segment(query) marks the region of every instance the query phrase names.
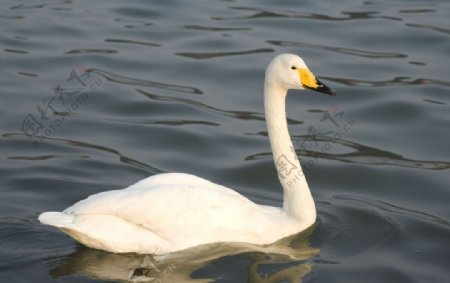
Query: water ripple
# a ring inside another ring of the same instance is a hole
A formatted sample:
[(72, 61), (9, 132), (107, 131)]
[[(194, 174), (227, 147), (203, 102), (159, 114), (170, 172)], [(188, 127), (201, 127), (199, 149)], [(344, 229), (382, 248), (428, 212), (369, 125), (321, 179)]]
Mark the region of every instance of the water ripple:
[(403, 215), (423, 220), (445, 226), (445, 227), (450, 228), (450, 222), (446, 220), (431, 214), (412, 209), (406, 208), (383, 201), (369, 199), (369, 198), (360, 197), (360, 196), (356, 197), (352, 195), (336, 195), (332, 198), (340, 200), (348, 200), (366, 204), (370, 205), (384, 211), (401, 215)]
[[(142, 170), (151, 174), (157, 174), (165, 172), (155, 167), (122, 154), (122, 153), (115, 149), (103, 146), (80, 141), (59, 138), (47, 137), (42, 136), (41, 139), (46, 142), (66, 145), (72, 147), (84, 148), (97, 150), (115, 155), (115, 156), (119, 157), (120, 162)], [(4, 133), (1, 137), (8, 138), (19, 138), (28, 139), (27, 135), (22, 133)], [(34, 158), (31, 156), (22, 156), (21, 159)]]
[(446, 34), (450, 34), (450, 29), (446, 29), (441, 27), (438, 27), (430, 25), (416, 24), (410, 23), (406, 23), (405, 25), (410, 27), (421, 28), (438, 32)]
[(301, 42), (289, 41), (284, 41), (268, 40), (267, 42), (274, 45), (278, 46), (293, 47), (306, 47), (311, 48), (317, 50), (317, 49), (321, 50), (330, 51), (343, 54), (357, 56), (361, 57), (378, 59), (383, 58), (405, 58), (409, 56), (405, 54), (386, 52), (374, 52), (355, 49), (342, 47), (337, 47), (320, 45)]
[(12, 49), (4, 49), (4, 52), (14, 53), (21, 54), (28, 54), (29, 52), (24, 50)]
[(185, 25), (184, 28), (190, 30), (209, 31), (215, 32), (234, 31), (246, 31), (253, 30), (250, 28), (239, 28), (221, 27), (215, 27), (196, 25)]
[(139, 124), (148, 125), (162, 125), (173, 126), (192, 125), (215, 126), (220, 126), (220, 124), (210, 121), (196, 120), (176, 119), (172, 119), (164, 118), (164, 120), (152, 119), (126, 119), (128, 120), (113, 118), (106, 118), (94, 117), (80, 114), (75, 112), (61, 111), (55, 111), (53, 115), (65, 117), (70, 117), (88, 120), (91, 121), (102, 121), (123, 123), (127, 123), (135, 125)]
[(433, 9), (402, 9), (404, 10), (399, 10), (398, 13), (434, 13), (437, 11)]
[(176, 55), (182, 56), (195, 59), (208, 59), (218, 57), (230, 56), (245, 55), (250, 54), (261, 53), (274, 52), (274, 50), (269, 48), (260, 48), (258, 49), (249, 50), (241, 51), (217, 52), (211, 52), (189, 53), (176, 53)]
[(0, 14), (0, 19), (6, 19), (17, 20), (26, 18), (24, 16), (16, 15), (4, 15)]
[(397, 17), (387, 16), (382, 15), (380, 12), (374, 11), (362, 11), (354, 12), (344, 11), (340, 13), (345, 17), (336, 17), (323, 14), (313, 13), (307, 13), (288, 11), (282, 11), (268, 10), (251, 7), (229, 7), (230, 9), (255, 12), (254, 13), (246, 16), (234, 17), (212, 17), (211, 20), (239, 20), (261, 18), (297, 18), (318, 20), (325, 21), (343, 21), (359, 19), (368, 19), (381, 18), (391, 20), (402, 21), (402, 19)]
[(17, 72), (17, 74), (18, 74), (31, 77), (38, 77), (39, 75), (37, 74), (25, 72)]
[(71, 0), (66, 0), (58, 3), (54, 3), (38, 4), (34, 4), (30, 5), (26, 4), (20, 4), (13, 6), (10, 7), (11, 10), (31, 9), (40, 9), (52, 6), (68, 4), (72, 4), (74, 2)]
[[(315, 159), (319, 158), (329, 160), (339, 161), (348, 163), (352, 163), (374, 165), (385, 165), (433, 170), (443, 170), (450, 169), (450, 162), (438, 161), (417, 160), (405, 158), (401, 155), (372, 147), (341, 139), (337, 140), (331, 138), (306, 135), (301, 137), (301, 140), (297, 140), (300, 144), (304, 141), (310, 140), (312, 139), (318, 142), (329, 143), (335, 143), (354, 150), (354, 152), (342, 154), (334, 154), (326, 152), (300, 149), (296, 150), (297, 154), (301, 156), (314, 158)], [(272, 154), (268, 152), (251, 155), (246, 157), (245, 160), (254, 160), (272, 158)], [(255, 134), (267, 136), (267, 132)]]
[(177, 102), (188, 105), (190, 105), (201, 110), (205, 112), (209, 112), (223, 115), (224, 116), (236, 118), (244, 120), (256, 120), (263, 121), (265, 117), (261, 114), (253, 112), (229, 111), (217, 108), (200, 102), (195, 100), (183, 98), (169, 96), (165, 96), (153, 94), (139, 89), (135, 90), (148, 98), (156, 101)]
[(120, 43), (125, 43), (141, 45), (155, 47), (160, 47), (161, 45), (159, 44), (147, 42), (133, 40), (121, 39), (108, 38), (104, 40), (105, 42)]
[(133, 78), (120, 75), (110, 72), (99, 69), (92, 68), (85, 71), (90, 72), (100, 75), (109, 81), (121, 84), (137, 86), (143, 86), (147, 87), (163, 89), (178, 92), (188, 93), (195, 94), (204, 94), (201, 90), (197, 88), (172, 84), (168, 84), (164, 83), (151, 81), (140, 79)]
[(146, 27), (154, 25), (153, 24), (152, 22), (136, 20), (134, 19), (129, 19), (115, 18), (114, 21), (120, 22), (124, 22), (133, 23), (131, 24), (124, 24), (124, 27), (127, 28), (133, 28), (142, 26)]
[(321, 251), (318, 263), (335, 264), (344, 258), (362, 254), (377, 247), (390, 240), (399, 233), (401, 225), (394, 219), (365, 206), (358, 206), (348, 202), (338, 201), (333, 201), (323, 202), (319, 202), (319, 213), (317, 227), (315, 233), (316, 242), (315, 245), (321, 247)]
[(440, 101), (429, 99), (423, 99), (423, 101), (434, 104), (441, 105), (447, 105), (447, 103)]
[(398, 85), (402, 86), (425, 85), (436, 85), (450, 87), (450, 82), (441, 80), (422, 78), (400, 77), (396, 77), (390, 80), (378, 81), (361, 80), (344, 78), (328, 77), (322, 76), (321, 78), (345, 85), (349, 86), (353, 86), (368, 87), (366, 86), (375, 87), (379, 87), (394, 86)]
[(42, 160), (61, 159), (69, 158), (73, 159), (74, 158), (79, 158), (83, 159), (90, 158), (90, 156), (83, 155), (74, 157), (75, 156), (69, 155), (63, 155), (51, 154), (51, 155), (31, 156), (9, 156), (8, 159), (15, 160), (31, 160), (29, 161)]
[(118, 51), (117, 50), (107, 49), (103, 49), (85, 48), (82, 48), (78, 49), (73, 49), (69, 51), (65, 52), (65, 54), (75, 54), (92, 53), (109, 54), (118, 53)]
[[(200, 102), (195, 100), (183, 98), (168, 96), (164, 95), (164, 96), (151, 93), (138, 89), (136, 91), (153, 100), (160, 101), (174, 102), (178, 102), (183, 104), (190, 105), (203, 111), (222, 115), (223, 116), (234, 118), (241, 120), (250, 120), (265, 121), (264, 114), (255, 112), (241, 111), (233, 111), (220, 109)], [(288, 118), (288, 124), (301, 124), (303, 122)]]

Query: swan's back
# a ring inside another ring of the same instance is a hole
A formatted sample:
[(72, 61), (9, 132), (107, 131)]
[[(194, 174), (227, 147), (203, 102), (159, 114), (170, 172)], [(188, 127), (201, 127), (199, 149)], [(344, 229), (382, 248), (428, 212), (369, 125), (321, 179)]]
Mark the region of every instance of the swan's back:
[[(169, 173), (149, 177), (125, 189), (104, 192), (93, 195), (77, 203), (60, 213), (56, 212), (45, 213), (40, 216), (40, 221), (58, 228), (84, 244), (92, 247), (120, 252), (125, 251), (160, 253), (164, 253), (202, 244), (217, 242), (239, 242), (268, 243), (267, 238), (271, 238), (267, 233), (268, 225), (274, 225), (271, 220), (276, 215), (282, 215), (281, 210), (257, 205), (235, 191), (192, 175), (176, 173)], [(268, 212), (272, 217), (267, 217)]]

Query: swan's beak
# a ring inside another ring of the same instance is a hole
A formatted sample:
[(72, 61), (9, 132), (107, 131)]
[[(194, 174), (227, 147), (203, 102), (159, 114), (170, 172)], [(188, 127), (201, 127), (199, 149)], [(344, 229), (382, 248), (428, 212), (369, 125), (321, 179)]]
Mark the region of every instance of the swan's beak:
[(301, 82), (304, 87), (309, 89), (324, 93), (332, 96), (336, 95), (335, 91), (331, 89), (320, 81), (314, 75), (310, 70), (306, 69), (299, 69), (298, 71)]

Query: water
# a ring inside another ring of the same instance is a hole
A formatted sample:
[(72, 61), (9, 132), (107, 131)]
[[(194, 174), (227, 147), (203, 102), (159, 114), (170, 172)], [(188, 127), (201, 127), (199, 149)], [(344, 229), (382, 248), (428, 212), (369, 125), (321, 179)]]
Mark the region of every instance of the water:
[[(190, 1), (69, 1), (29, 2), (4, 1), (0, 13), (0, 79), (1, 83), (0, 126), (0, 282), (100, 282), (109, 280), (135, 282), (153, 277), (155, 282), (392, 282), (446, 282), (449, 276), (450, 248), (449, 175), (450, 159), (450, 108), (448, 66), (450, 4), (446, 1)], [(263, 114), (262, 89), (264, 69), (274, 55), (283, 52), (299, 53), (318, 76), (338, 93), (336, 97), (292, 91), (287, 100), (290, 129), (318, 207), (318, 222), (313, 229), (266, 249), (249, 246), (221, 246), (166, 258), (130, 255), (115, 255), (82, 247), (54, 229), (39, 224), (35, 218), (43, 211), (60, 210), (93, 193), (125, 187), (147, 176), (162, 172), (185, 172), (198, 175), (233, 188), (256, 202), (281, 206), (282, 197), (270, 151)]]

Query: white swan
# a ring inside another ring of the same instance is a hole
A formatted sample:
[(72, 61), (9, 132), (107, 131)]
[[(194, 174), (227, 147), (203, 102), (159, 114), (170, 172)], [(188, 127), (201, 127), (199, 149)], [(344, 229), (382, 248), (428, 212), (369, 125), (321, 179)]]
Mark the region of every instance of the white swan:
[(163, 254), (177, 251), (204, 244), (219, 242), (244, 242), (256, 244), (268, 244), (290, 235), (304, 230), (313, 224), (316, 218), (316, 209), (306, 180), (289, 136), (285, 111), (285, 101), (288, 89), (302, 89), (307, 88), (332, 95), (334, 91), (330, 89), (317, 80), (300, 57), (292, 54), (283, 54), (275, 57), (266, 69), (264, 95), (266, 121), (275, 164), (284, 193), (283, 208), (258, 205), (233, 190), (192, 175), (177, 173), (160, 174), (145, 179), (124, 189), (104, 192), (93, 195), (73, 205), (62, 212), (44, 212), (38, 217), (41, 223), (54, 226), (86, 246), (117, 253), (133, 252), (138, 253)]

